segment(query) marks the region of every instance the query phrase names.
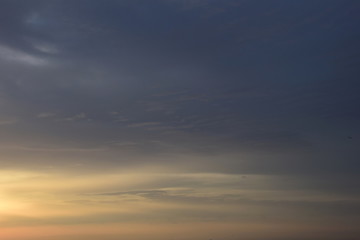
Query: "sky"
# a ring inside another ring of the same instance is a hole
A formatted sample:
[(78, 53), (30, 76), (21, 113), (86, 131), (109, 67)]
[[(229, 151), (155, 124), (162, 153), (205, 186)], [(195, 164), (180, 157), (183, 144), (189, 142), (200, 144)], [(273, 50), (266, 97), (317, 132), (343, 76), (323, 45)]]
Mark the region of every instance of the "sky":
[(360, 93), (360, 2), (355, 0), (145, 0), (0, 0), (0, 240), (187, 240), (360, 240), (360, 219)]

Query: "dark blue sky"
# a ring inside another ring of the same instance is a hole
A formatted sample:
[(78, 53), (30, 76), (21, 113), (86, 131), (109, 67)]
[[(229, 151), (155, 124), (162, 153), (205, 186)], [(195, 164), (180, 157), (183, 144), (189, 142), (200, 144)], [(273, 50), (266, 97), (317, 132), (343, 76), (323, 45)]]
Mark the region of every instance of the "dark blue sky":
[[(17, 119), (17, 125), (3, 125), (4, 131), (20, 142), (30, 134), (35, 134), (39, 144), (60, 144), (68, 142), (82, 146), (104, 146), (113, 141), (168, 141), (176, 145), (207, 151), (244, 151), (299, 154), (319, 153), (325, 155), (307, 162), (289, 161), (288, 171), (297, 163), (306, 170), (323, 171), (322, 163), (329, 161), (329, 171), (353, 171), (357, 164), (359, 105), (358, 83), (359, 25), (360, 18), (356, 14), (359, 4), (355, 1), (215, 1), (109, 1), (105, 4), (99, 1), (2, 1), (1, 42), (3, 67), (1, 81), (4, 119)], [(45, 113), (50, 116), (37, 118), (35, 117)], [(338, 160), (325, 160), (335, 155)], [(5, 133), (3, 142), (10, 138)], [(64, 123), (56, 120), (69, 119)], [(161, 146), (154, 151), (161, 152)]]

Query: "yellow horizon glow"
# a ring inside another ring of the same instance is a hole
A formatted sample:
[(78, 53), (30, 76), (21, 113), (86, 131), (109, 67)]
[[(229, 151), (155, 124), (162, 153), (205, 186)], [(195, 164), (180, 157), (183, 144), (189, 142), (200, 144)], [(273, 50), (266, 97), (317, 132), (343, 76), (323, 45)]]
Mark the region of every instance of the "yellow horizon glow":
[[(112, 240), (118, 237), (137, 240), (167, 239), (185, 232), (192, 237), (176, 239), (217, 238), (237, 236), (259, 238), (267, 237), (266, 231), (278, 231), (281, 236), (288, 236), (295, 233), (317, 231), (322, 228), (327, 229), (331, 224), (319, 224), (320, 218), (316, 227), (305, 222), (306, 217), (301, 217), (301, 210), (291, 210), (290, 214), (299, 214), (298, 218), (288, 217), (282, 206), (265, 205), (261, 202), (276, 199), (293, 201), (314, 199), (312, 195), (305, 192), (291, 192), (292, 197), (275, 190), (268, 189), (271, 184), (277, 184), (273, 176), (249, 175), (245, 178), (239, 175), (229, 174), (197, 173), (181, 173), (177, 170), (157, 171), (142, 169), (116, 170), (110, 173), (87, 173), (77, 174), (64, 171), (55, 173), (36, 171), (0, 171), (1, 178), (0, 207), (0, 240), (33, 240), (37, 239), (56, 240), (68, 239), (75, 240), (92, 239), (85, 236), (99, 236), (103, 235)], [(283, 216), (284, 220), (270, 224), (260, 217), (270, 215)], [(244, 195), (255, 202), (241, 201)], [(320, 195), (315, 198), (325, 200), (329, 197)], [(247, 221), (246, 216), (260, 216)], [(287, 219), (292, 219), (289, 223)]]

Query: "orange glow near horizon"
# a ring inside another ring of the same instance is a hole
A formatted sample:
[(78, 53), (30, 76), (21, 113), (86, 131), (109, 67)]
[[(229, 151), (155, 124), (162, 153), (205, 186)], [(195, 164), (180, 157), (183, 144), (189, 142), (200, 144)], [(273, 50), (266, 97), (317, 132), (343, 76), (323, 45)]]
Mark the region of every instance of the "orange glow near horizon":
[(295, 235), (299, 237), (319, 237), (330, 236), (330, 240), (340, 236), (338, 232), (349, 230), (346, 226), (314, 226), (309, 224), (305, 225), (279, 224), (255, 224), (233, 223), (219, 223), (209, 222), (207, 223), (166, 223), (156, 224), (128, 223), (88, 225), (62, 226), (46, 226), (24, 227), (0, 228), (0, 238), (8, 240), (19, 240), (23, 239), (27, 240), (40, 239), (56, 240), (65, 239), (77, 240), (94, 239), (114, 239), (124, 238), (132, 240), (141, 239), (155, 240), (158, 239), (164, 240), (169, 239), (208, 239), (212, 238), (217, 239), (238, 239), (239, 235), (241, 238), (260, 239), (274, 237), (277, 239), (285, 239), (293, 237)]
[[(293, 192), (291, 197), (276, 191), (262, 190), (277, 182), (275, 177), (256, 175), (245, 177), (229, 174), (206, 174), (202, 173), (182, 174), (170, 174), (171, 168), (166, 173), (134, 169), (128, 172), (121, 171), (103, 174), (85, 174), (81, 176), (74, 174), (52, 174), (43, 172), (3, 171), (1, 180), (2, 188), (0, 207), (0, 240), (23, 240), (32, 239), (61, 240), (65, 238), (73, 240), (98, 239), (116, 239), (120, 237), (128, 239), (175, 239), (200, 239), (219, 238), (235, 239), (234, 236), (261, 238), (268, 237), (268, 232), (279, 237), (310, 232), (328, 230), (329, 226), (336, 230), (332, 223), (326, 223), (314, 226), (305, 222), (301, 216), (301, 206), (297, 212), (292, 210), (290, 217), (283, 206), (273, 206), (272, 199), (282, 199), (295, 203), (299, 198), (308, 201), (314, 196), (301, 192)], [(285, 224), (283, 221), (270, 223), (266, 222), (266, 215), (277, 215), (284, 219), (293, 218), (292, 214), (300, 214), (296, 221), (292, 220)], [(263, 217), (246, 219), (251, 215), (258, 215)], [(253, 200), (244, 200), (244, 195)], [(329, 198), (323, 196), (324, 201)]]

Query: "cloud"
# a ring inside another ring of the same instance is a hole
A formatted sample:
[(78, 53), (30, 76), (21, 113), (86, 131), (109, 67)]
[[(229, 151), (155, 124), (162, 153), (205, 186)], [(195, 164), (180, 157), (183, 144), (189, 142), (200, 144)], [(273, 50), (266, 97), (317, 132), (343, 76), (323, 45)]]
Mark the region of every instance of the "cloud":
[(26, 53), (19, 50), (17, 50), (4, 46), (0, 46), (0, 55), (3, 60), (10, 62), (18, 63), (33, 66), (46, 66), (50, 64), (50, 62), (48, 59)]
[(133, 123), (126, 126), (131, 127), (144, 127), (153, 126), (160, 125), (163, 123), (157, 122), (143, 122), (141, 123)]
[(16, 119), (0, 119), (0, 126), (3, 125), (8, 125), (16, 123), (18, 120)]
[(39, 118), (48, 118), (56, 116), (56, 113), (50, 112), (42, 112), (44, 113), (40, 113), (36, 116)]
[(59, 49), (55, 46), (51, 44), (45, 43), (34, 43), (33, 45), (35, 49), (36, 49), (43, 53), (50, 54), (57, 54), (59, 53)]
[(155, 196), (164, 195), (168, 193), (166, 191), (158, 190), (143, 190), (141, 191), (134, 191), (120, 192), (116, 192), (102, 193), (96, 194), (94, 195), (112, 196), (130, 195), (136, 195), (148, 197)]
[(40, 146), (22, 145), (1, 145), (0, 149), (7, 150), (25, 151), (36, 152), (85, 152), (92, 152), (105, 151), (108, 149), (103, 147), (85, 148), (70, 148), (72, 147), (67, 148), (56, 146), (56, 147), (44, 145), (45, 146)]
[(58, 119), (58, 121), (70, 121), (70, 122), (79, 120), (87, 118), (86, 114), (84, 112), (80, 112), (82, 113), (79, 113), (70, 117), (69, 117)]

